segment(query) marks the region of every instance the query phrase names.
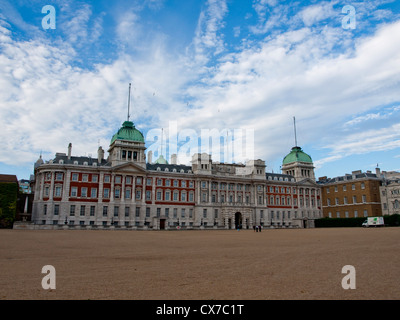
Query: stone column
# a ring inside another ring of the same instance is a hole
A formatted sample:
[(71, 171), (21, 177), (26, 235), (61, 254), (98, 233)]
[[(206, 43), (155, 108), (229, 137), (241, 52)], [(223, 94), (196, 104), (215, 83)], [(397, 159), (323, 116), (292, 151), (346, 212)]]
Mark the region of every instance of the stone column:
[(65, 174), (64, 172), (64, 181), (63, 188), (62, 201), (64, 202), (69, 200), (70, 181), (70, 179), (71, 174), (70, 170), (67, 170)]
[(104, 182), (104, 173), (102, 172), (100, 172), (99, 177), (99, 183), (98, 198), (98, 202), (97, 209), (95, 215), (95, 222), (97, 226), (97, 224), (98, 218), (100, 222), (102, 217), (103, 211), (102, 213), (103, 208), (102, 203), (103, 198)]
[(110, 204), (112, 203), (113, 205), (114, 199), (114, 185), (115, 177), (115, 173), (112, 173), (111, 176), (111, 182), (110, 197)]
[(211, 194), (212, 191), (211, 186), (212, 184), (210, 179), (208, 182), (208, 203), (211, 204), (212, 197)]
[(53, 200), (54, 189), (54, 185), (55, 173), (53, 172), (51, 172), (51, 182), (49, 196), (49, 200)]
[(136, 204), (136, 195), (135, 191), (136, 187), (136, 177), (133, 176), (132, 179), (132, 183), (131, 200), (131, 204)]
[[(153, 202), (151, 202), (154, 206), (155, 202), (156, 188), (157, 184), (156, 182), (157, 178), (154, 178), (152, 182), (152, 186), (151, 201)], [(142, 195), (145, 197), (145, 194)], [(178, 197), (179, 199), (179, 196)]]
[(125, 199), (125, 185), (126, 175), (122, 174), (122, 178), (121, 176), (122, 181), (121, 196), (120, 201), (121, 199), (121, 204), (124, 205)]
[(196, 191), (197, 201), (196, 201), (198, 206), (199, 204), (200, 206), (201, 198), (201, 181), (200, 181), (196, 179), (195, 184), (196, 188), (197, 186)]
[[(146, 204), (145, 189), (146, 184), (145, 179), (146, 181), (145, 176), (143, 176), (142, 179), (142, 190), (141, 194), (142, 198), (141, 201), (143, 206), (144, 205)], [(135, 196), (136, 198), (136, 195)]]

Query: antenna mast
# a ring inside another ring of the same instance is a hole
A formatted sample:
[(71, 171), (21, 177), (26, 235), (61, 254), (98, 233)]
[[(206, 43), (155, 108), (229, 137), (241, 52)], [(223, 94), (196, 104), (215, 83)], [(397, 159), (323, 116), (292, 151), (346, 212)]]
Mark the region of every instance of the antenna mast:
[(294, 123), (294, 128), (295, 142), (295, 147), (297, 147), (297, 139), (296, 126), (296, 122), (295, 117), (293, 117)]
[(131, 87), (131, 83), (129, 83), (129, 88), (128, 103), (128, 108), (127, 121), (129, 121), (130, 117), (130, 97)]

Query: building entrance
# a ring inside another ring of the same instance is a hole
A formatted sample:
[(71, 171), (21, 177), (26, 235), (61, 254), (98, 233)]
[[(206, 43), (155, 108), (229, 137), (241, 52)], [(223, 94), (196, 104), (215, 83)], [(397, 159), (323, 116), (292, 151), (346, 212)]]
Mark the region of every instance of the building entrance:
[(165, 230), (165, 221), (167, 220), (163, 219), (160, 219), (160, 230)]
[(236, 212), (235, 215), (235, 228), (237, 229), (242, 228), (242, 214), (240, 212)]

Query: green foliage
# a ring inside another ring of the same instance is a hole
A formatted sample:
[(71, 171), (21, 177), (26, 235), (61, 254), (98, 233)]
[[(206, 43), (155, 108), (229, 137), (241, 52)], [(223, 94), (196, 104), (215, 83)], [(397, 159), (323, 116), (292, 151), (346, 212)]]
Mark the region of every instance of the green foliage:
[(392, 226), (400, 226), (400, 215), (398, 214), (395, 214), (391, 215), (386, 215), (382, 217), (384, 217), (384, 221), (385, 225)]
[(356, 218), (326, 218), (316, 219), (315, 222), (315, 226), (316, 228), (337, 227), (361, 227), (363, 222), (367, 219), (364, 217), (358, 217)]
[(0, 183), (0, 228), (8, 228), (12, 227), (16, 214), (17, 199), (18, 191), (18, 185), (15, 183)]
[[(315, 228), (340, 227), (362, 227), (362, 223), (366, 220), (366, 217), (360, 217), (356, 218), (323, 218), (315, 220)], [(384, 224), (387, 226), (400, 226), (400, 214), (395, 214), (393, 215), (387, 215), (383, 216), (384, 220)]]

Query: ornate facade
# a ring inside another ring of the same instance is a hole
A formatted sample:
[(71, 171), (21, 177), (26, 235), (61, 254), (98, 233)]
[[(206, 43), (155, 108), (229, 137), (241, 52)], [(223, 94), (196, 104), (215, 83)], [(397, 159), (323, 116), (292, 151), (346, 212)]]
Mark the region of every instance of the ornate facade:
[(68, 145), (68, 153), (57, 153), (54, 159), (44, 162), (41, 158), (35, 163), (34, 198), (32, 221), (36, 228), (60, 229), (64, 228), (109, 229), (222, 229), (251, 228), (255, 225), (261, 225), (265, 228), (274, 227), (313, 227), (315, 218), (321, 218), (321, 194), (319, 185), (315, 182), (312, 159), (296, 146), (283, 162), (283, 174), (265, 173), (265, 161), (259, 160), (248, 161), (246, 165), (217, 163), (213, 162), (209, 154), (194, 154), (190, 165), (169, 164), (162, 156), (154, 163), (146, 162), (144, 137), (131, 121), (125, 121), (120, 129), (112, 138), (108, 151), (109, 156), (105, 160), (103, 148), (99, 147), (97, 158), (85, 157), (76, 157), (71, 155), (72, 145)]

